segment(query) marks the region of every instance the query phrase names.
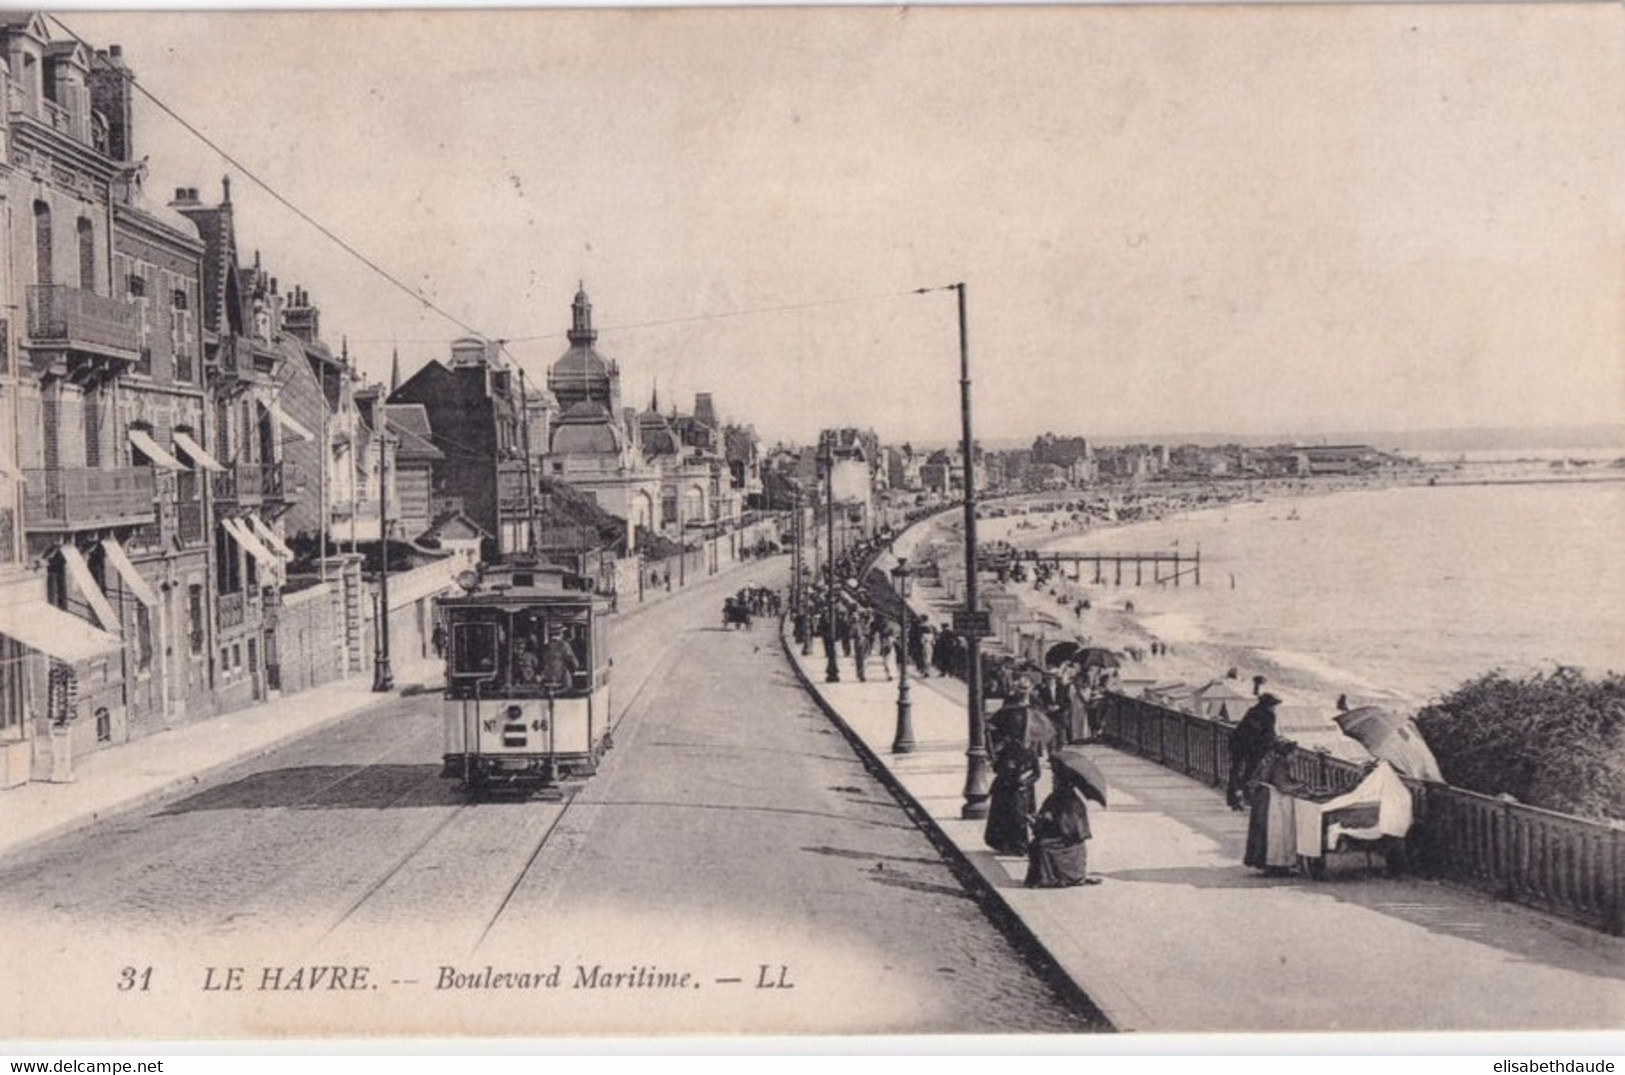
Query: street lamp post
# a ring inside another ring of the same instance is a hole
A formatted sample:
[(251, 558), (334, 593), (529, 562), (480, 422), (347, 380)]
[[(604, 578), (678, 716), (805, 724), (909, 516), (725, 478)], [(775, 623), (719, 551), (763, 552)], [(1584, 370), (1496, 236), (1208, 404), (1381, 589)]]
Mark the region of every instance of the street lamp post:
[[(976, 512), (971, 394), (968, 353), (966, 284), (960, 282), (942, 287), (916, 289), (917, 294), (953, 289), (957, 294), (958, 329), (959, 335), (962, 435), (962, 462), (964, 479), (965, 611), (974, 622), (978, 610)], [(979, 624), (973, 622), (967, 634), (967, 691), (968, 727), (967, 768), (962, 818), (984, 818), (988, 812), (989, 780), (985, 720), (983, 709)]]
[(916, 746), (912, 722), (912, 712), (908, 671), (910, 642), (910, 611), (908, 601), (911, 595), (913, 570), (908, 567), (906, 558), (901, 558), (891, 573), (894, 581), (894, 589), (901, 602), (901, 645), (899, 649), (899, 686), (898, 690), (896, 728), (892, 752), (897, 754), (914, 752)]
[(821, 436), (821, 448), (820, 459), (823, 469), (826, 492), (826, 524), (828, 551), (827, 559), (828, 573), (826, 599), (826, 663), (825, 678), (827, 683), (836, 683), (841, 680), (836, 656), (836, 596), (837, 584), (835, 562), (833, 492), (833, 447), (832, 440), (827, 433)]

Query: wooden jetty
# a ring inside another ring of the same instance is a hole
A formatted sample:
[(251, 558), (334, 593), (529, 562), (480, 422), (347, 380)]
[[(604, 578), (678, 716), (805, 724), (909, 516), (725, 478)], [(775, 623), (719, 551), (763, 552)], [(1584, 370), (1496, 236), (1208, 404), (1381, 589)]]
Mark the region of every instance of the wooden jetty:
[(1184, 577), (1190, 577), (1194, 585), (1201, 586), (1201, 554), (1199, 549), (1190, 555), (1175, 551), (1153, 552), (1061, 552), (1015, 549), (1001, 555), (995, 552), (989, 562), (1003, 560), (1053, 565), (1066, 577), (1065, 565), (1070, 564), (1072, 568), (1071, 579), (1082, 582), (1083, 565), (1093, 564), (1095, 584), (1106, 584), (1107, 566), (1111, 568), (1114, 584), (1120, 586), (1124, 584), (1124, 564), (1131, 565), (1133, 570), (1133, 584), (1139, 586), (1145, 583), (1143, 568), (1149, 564), (1153, 570), (1151, 583), (1155, 585), (1171, 584), (1178, 587)]

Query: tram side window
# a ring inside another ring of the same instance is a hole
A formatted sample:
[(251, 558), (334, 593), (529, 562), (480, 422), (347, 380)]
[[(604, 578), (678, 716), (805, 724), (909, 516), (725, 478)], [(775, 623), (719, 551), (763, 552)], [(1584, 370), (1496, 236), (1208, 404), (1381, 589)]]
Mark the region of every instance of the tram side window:
[(500, 642), (497, 624), (486, 622), (458, 622), (452, 626), (453, 666), (455, 675), (488, 678), (498, 676), (500, 660)]

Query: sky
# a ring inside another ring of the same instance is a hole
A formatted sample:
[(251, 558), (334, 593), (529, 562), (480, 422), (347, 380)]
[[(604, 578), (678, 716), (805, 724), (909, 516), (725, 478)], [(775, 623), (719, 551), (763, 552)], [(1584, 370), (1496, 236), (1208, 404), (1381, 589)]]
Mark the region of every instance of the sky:
[(1625, 422), (1625, 10), (1618, 4), (1525, 4), (407, 12), (62, 14), (65, 23), (97, 47), (119, 42), (142, 84), (276, 191), (462, 323), (428, 309), (296, 218), (242, 172), (149, 105), (139, 109), (136, 155), (149, 157), (149, 197), (194, 185), (212, 202), (230, 174), (242, 246), (323, 308), (323, 334), (381, 379), (396, 348), (406, 375), (471, 329), (502, 340), (534, 381), (565, 348), (571, 297), (584, 281), (605, 353), (620, 362), (626, 401), (688, 407), (697, 391), (768, 438), (810, 439), (824, 425), (873, 426), (885, 440), (953, 441), (960, 431), (960, 335), (953, 291), (913, 292), (963, 281), (976, 436), (1023, 439), (1045, 430), (1094, 436), (1216, 431), (1252, 434)]

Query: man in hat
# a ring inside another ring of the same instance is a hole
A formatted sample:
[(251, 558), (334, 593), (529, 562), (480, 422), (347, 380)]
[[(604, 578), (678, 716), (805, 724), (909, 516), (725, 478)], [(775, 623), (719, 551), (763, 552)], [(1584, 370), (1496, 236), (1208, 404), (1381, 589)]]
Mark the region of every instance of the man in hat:
[(540, 677), (543, 685), (554, 690), (565, 689), (571, 686), (574, 673), (579, 670), (580, 664), (573, 647), (566, 636), (566, 627), (562, 624), (555, 624), (550, 627), (548, 640), (542, 650), (540, 657)]
[(1248, 790), (1260, 765), (1268, 753), (1276, 738), (1276, 708), (1282, 701), (1272, 693), (1264, 692), (1245, 714), (1230, 737), (1231, 763), (1228, 776), (1226, 797), (1229, 807), (1238, 811), (1246, 809), (1248, 804)]

